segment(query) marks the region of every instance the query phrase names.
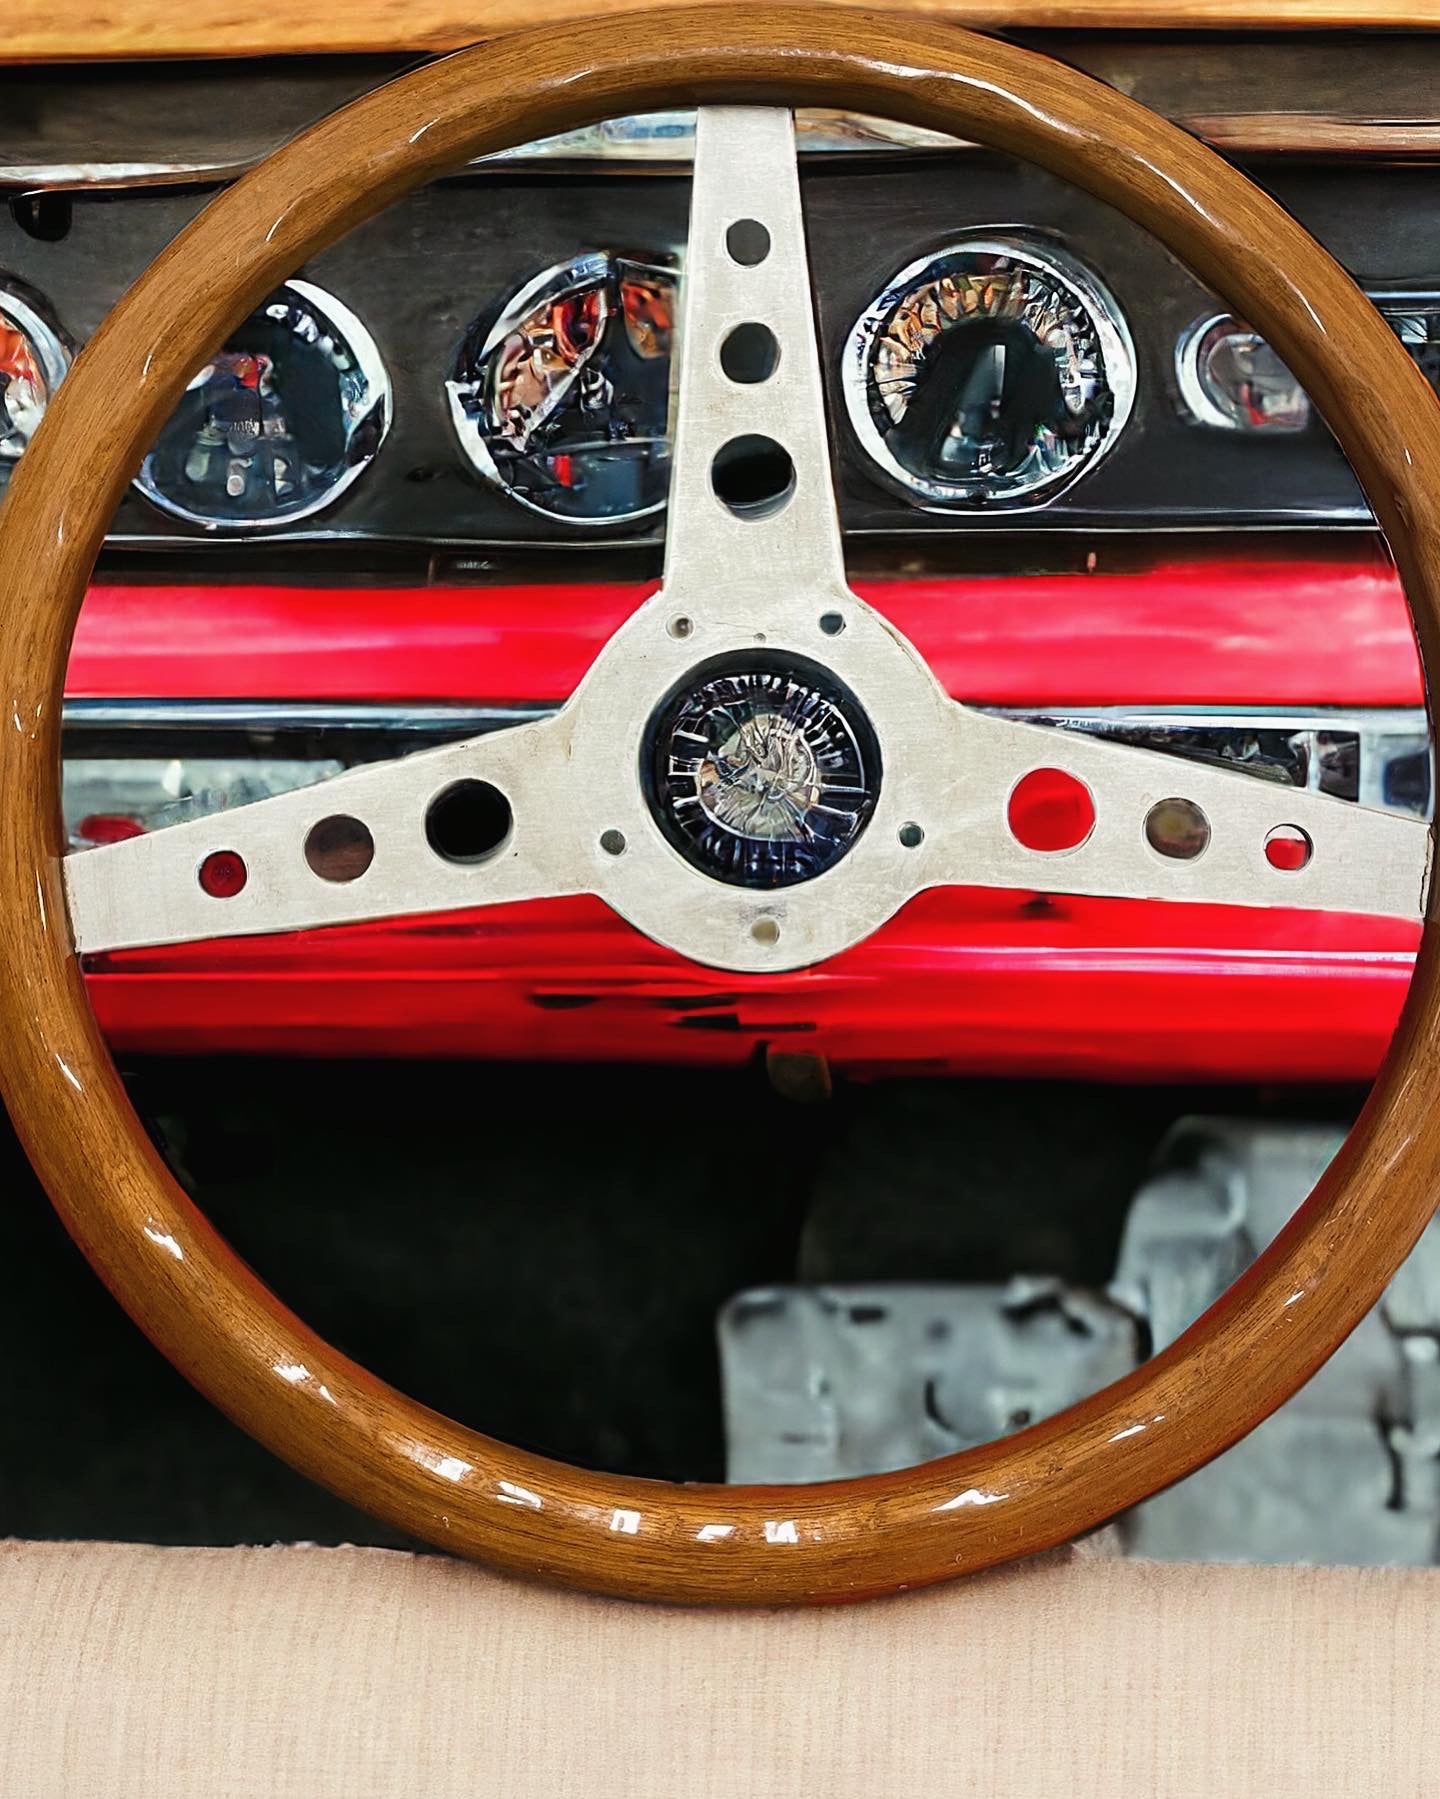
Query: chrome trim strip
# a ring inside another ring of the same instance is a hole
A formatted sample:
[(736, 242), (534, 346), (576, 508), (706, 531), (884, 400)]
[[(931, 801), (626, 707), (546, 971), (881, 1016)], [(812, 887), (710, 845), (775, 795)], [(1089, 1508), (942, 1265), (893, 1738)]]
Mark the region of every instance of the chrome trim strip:
[(477, 734), (535, 720), (559, 709), (549, 705), (488, 706), (361, 704), (232, 700), (80, 699), (67, 699), (62, 717), (66, 732), (94, 732), (110, 730), (253, 733), (257, 735), (304, 731), (386, 734)]
[[(1433, 810), (1434, 763), (1424, 708), (1113, 707), (1089, 708), (979, 708), (993, 715), (1098, 737), (1141, 738), (1144, 746), (1194, 762), (1231, 767), (1258, 779), (1285, 780), (1313, 791), (1327, 791), (1321, 775), (1334, 772), (1317, 739), (1350, 739), (1355, 754), (1354, 792), (1341, 795), (1375, 809), (1425, 817)], [(481, 705), (130, 699), (71, 699), (64, 706), (67, 759), (97, 755), (83, 739), (128, 734), (194, 739), (218, 735), (274, 740), (313, 733), (353, 740), (357, 763), (376, 753), (363, 743), (419, 748), (521, 726), (552, 714), (560, 708), (546, 703)], [(1389, 768), (1430, 750), (1424, 806), (1397, 803), (1386, 780)], [(1288, 765), (1273, 758), (1249, 767), (1235, 740), (1262, 732), (1283, 735), (1294, 743), (1295, 755)], [(329, 745), (331, 755), (344, 753), (343, 742)], [(1166, 734), (1189, 741), (1166, 744)]]
[[(1227, 155), (1261, 154), (1423, 160), (1440, 159), (1440, 119), (1385, 119), (1336, 116), (1300, 111), (1173, 115), (1176, 124)], [(118, 159), (112, 162), (29, 158), (13, 155), (0, 161), (0, 184), (29, 191), (95, 191), (235, 181), (259, 164), (264, 155)], [(560, 173), (576, 165), (623, 165), (658, 174), (688, 167), (693, 158), (693, 128), (666, 138), (624, 140), (597, 126), (488, 156), (466, 165), (469, 170), (540, 169)], [(829, 155), (976, 150), (980, 146), (940, 134), (856, 115), (797, 115), (803, 155)]]

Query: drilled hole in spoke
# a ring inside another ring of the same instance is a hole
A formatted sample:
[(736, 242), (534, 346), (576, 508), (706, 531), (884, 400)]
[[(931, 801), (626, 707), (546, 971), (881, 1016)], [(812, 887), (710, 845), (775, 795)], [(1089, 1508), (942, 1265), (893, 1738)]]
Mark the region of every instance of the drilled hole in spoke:
[(349, 815), (330, 815), (317, 822), (307, 834), (304, 849), (305, 859), (312, 872), (322, 879), (335, 883), (349, 883), (359, 878), (369, 869), (374, 857), (374, 842), (371, 832), (361, 820)]
[(1285, 824), (1273, 828), (1267, 835), (1264, 846), (1266, 858), (1271, 867), (1282, 872), (1298, 872), (1307, 866), (1313, 856), (1313, 841), (1301, 827)]
[(733, 222), (726, 231), (726, 249), (732, 260), (741, 266), (754, 267), (763, 262), (769, 255), (771, 240), (768, 229), (759, 221), (747, 218)]
[(471, 778), (453, 783), (434, 797), (427, 810), (425, 824), (427, 841), (438, 856), (453, 863), (481, 863), (502, 849), (509, 836), (513, 820), (511, 805), (505, 795), (492, 784)]
[(796, 486), (794, 464), (788, 452), (771, 437), (747, 433), (729, 441), (716, 453), (711, 470), (713, 488), (717, 496), (735, 516), (755, 521), (774, 515), (787, 504)]
[(725, 337), (720, 348), (720, 365), (727, 378), (738, 384), (756, 384), (769, 379), (779, 364), (779, 344), (772, 330), (763, 323), (752, 321), (735, 326)]
[(242, 856), (231, 850), (217, 850), (207, 855), (200, 864), (197, 873), (198, 884), (208, 896), (219, 899), (227, 899), (237, 896), (248, 882), (248, 869)]
[(1007, 820), (1012, 834), (1023, 847), (1041, 853), (1056, 853), (1076, 849), (1088, 839), (1095, 825), (1095, 805), (1089, 789), (1079, 779), (1059, 769), (1045, 768), (1031, 771), (1017, 782), (1007, 804)]
[(1170, 797), (1154, 803), (1147, 815), (1145, 822), (1145, 837), (1151, 848), (1161, 855), (1173, 860), (1194, 860), (1204, 852), (1210, 842), (1211, 828), (1205, 813), (1196, 803), (1182, 797)]

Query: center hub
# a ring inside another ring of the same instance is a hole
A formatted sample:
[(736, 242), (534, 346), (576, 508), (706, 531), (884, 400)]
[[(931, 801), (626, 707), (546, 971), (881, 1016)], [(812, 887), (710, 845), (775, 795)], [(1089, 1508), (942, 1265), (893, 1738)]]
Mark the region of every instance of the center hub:
[(801, 659), (743, 653), (701, 666), (670, 691), (649, 723), (642, 753), (642, 771), (651, 810), (662, 830), (693, 866), (722, 881), (758, 890), (785, 887), (816, 877), (840, 859), (863, 831), (878, 797), (881, 767), (878, 741), (859, 702), (830, 671)]

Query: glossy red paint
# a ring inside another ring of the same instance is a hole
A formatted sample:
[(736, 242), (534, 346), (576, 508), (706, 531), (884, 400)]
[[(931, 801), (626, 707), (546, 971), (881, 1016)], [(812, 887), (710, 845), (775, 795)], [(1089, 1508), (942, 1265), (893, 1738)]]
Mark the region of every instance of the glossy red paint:
[[(856, 579), (855, 587), (911, 638), (951, 693), (981, 703), (1079, 706), (1108, 704), (1417, 705), (1422, 699), (1421, 675), (1405, 600), (1388, 562), (1373, 547), (1321, 561), (1273, 558), (1177, 561), (1125, 572)], [(610, 584), (392, 588), (105, 583), (93, 586), (80, 620), (67, 683), (71, 696), (339, 701), (558, 701), (568, 697), (606, 640), (648, 593), (643, 585)]]
[(920, 1072), (1162, 1080), (1360, 1080), (1374, 1075), (1408, 988), (1418, 925), (1337, 915), (946, 889), (921, 896), (873, 937), (816, 971), (752, 978), (697, 967), (642, 937), (595, 899), (566, 899), (315, 932), (113, 953), (93, 959), (89, 988), (99, 1019), (116, 1046), (136, 1051), (448, 1056), (740, 1064), (770, 1044), (824, 1055), (857, 1073)]
[[(875, 936), (817, 971), (750, 979), (698, 968), (646, 940), (593, 899), (553, 901), (459, 915), (114, 954), (95, 960), (89, 984), (99, 1018), (117, 1047), (139, 1051), (490, 1056), (738, 1064), (773, 1043), (820, 1053), (861, 1074), (893, 1070), (1165, 1080), (1354, 1080), (1374, 1073), (1406, 993), (1419, 927), (1369, 918), (950, 889), (922, 896)], [(955, 695), (993, 704), (1418, 705), (1423, 694), (1408, 612), (1392, 571), (1372, 546), (1321, 562), (1265, 558), (1172, 562), (1133, 572), (858, 581), (855, 585), (909, 635)], [(333, 588), (262, 585), (172, 586), (96, 584), (82, 618), (68, 681), (71, 696), (334, 701), (545, 702), (568, 696), (607, 637), (646, 595), (643, 586)]]

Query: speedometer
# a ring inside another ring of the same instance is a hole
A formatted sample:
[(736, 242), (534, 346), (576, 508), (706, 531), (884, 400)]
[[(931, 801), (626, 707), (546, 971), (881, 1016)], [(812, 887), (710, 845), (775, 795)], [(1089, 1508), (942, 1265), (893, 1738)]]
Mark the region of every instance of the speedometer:
[(136, 483), (152, 502), (172, 515), (213, 530), (237, 531), (286, 525), (308, 517), (334, 502), (360, 475), (374, 457), (388, 429), (391, 411), (390, 382), (375, 344), (358, 318), (335, 298), (307, 281), (291, 280), (275, 292), (236, 331), (196, 375), (143, 463)]
[(461, 346), (447, 387), (453, 425), (467, 457), (481, 475), (529, 509), (569, 523), (622, 523), (655, 513), (665, 502), (669, 478), (669, 390), (676, 279), (672, 270), (655, 262), (599, 252), (541, 274), (516, 293), (492, 322), (477, 318)]
[(1134, 403), (1135, 354), (1122, 314), (1096, 278), (1063, 251), (1042, 240), (990, 233), (968, 237), (899, 271), (859, 317), (848, 340), (844, 373), (845, 398), (851, 425), (876, 467), (923, 502), (936, 507), (1018, 507), (1046, 500), (1091, 468), (1116, 440)]

